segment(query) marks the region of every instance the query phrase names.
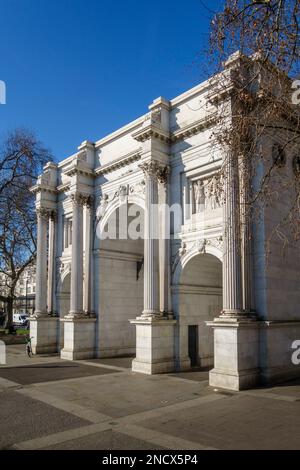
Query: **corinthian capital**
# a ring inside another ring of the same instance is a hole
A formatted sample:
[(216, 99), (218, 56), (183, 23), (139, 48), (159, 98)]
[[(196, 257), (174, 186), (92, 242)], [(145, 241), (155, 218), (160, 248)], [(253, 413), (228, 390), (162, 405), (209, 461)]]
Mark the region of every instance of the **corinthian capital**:
[(51, 209), (43, 207), (40, 207), (36, 209), (36, 213), (38, 218), (40, 218), (44, 219), (48, 221), (48, 219), (54, 215), (55, 211)]
[(77, 192), (70, 195), (73, 204), (80, 206), (84, 206), (85, 205), (90, 206), (92, 202), (92, 197), (88, 195), (81, 193)]
[(164, 184), (166, 184), (168, 177), (169, 171), (169, 167), (160, 163), (156, 161), (151, 160), (151, 161), (146, 162), (139, 165), (139, 166), (143, 172), (146, 178), (155, 178), (160, 182)]

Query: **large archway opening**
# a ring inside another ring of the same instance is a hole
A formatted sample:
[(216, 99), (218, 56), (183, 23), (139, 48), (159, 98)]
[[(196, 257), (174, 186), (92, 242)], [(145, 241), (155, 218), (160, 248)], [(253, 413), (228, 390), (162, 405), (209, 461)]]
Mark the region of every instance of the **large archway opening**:
[(206, 325), (206, 321), (212, 320), (219, 315), (222, 308), (222, 263), (217, 257), (206, 253), (198, 254), (191, 258), (183, 268), (180, 276), (178, 285), (175, 288), (175, 293), (177, 300), (175, 303), (177, 312), (178, 324), (177, 351), (178, 356), (179, 368), (197, 367), (200, 368), (212, 368), (214, 364), (214, 347), (213, 332), (212, 328)]
[[(95, 283), (96, 289), (95, 308), (99, 312), (98, 323), (98, 357), (110, 357), (135, 356), (136, 344), (136, 336), (135, 327), (128, 321), (141, 315), (143, 308), (143, 284), (144, 280), (143, 267), (144, 242), (143, 237), (144, 230), (143, 223), (143, 210), (138, 204), (124, 204), (114, 210), (106, 221), (101, 231), (101, 239), (97, 238), (95, 254)], [(105, 239), (107, 232), (109, 235)]]

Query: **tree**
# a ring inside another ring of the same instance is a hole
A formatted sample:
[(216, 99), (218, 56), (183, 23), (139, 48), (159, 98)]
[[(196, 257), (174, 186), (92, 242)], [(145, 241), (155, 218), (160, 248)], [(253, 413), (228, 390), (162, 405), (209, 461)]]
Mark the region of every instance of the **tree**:
[[(270, 238), (276, 234), (286, 243), (300, 240), (300, 104), (298, 88), (300, 83), (294, 81), (299, 72), (300, 58), (300, 39), (299, 32), (300, 10), (300, 0), (225, 0), (223, 11), (212, 13), (210, 36), (210, 57), (219, 78), (213, 82), (219, 95), (224, 98), (217, 103), (217, 129), (214, 136), (225, 150), (230, 148), (230, 152), (234, 155), (238, 165), (242, 187), (246, 188), (247, 193), (241, 199), (252, 214), (272, 205), (277, 208), (284, 200), (284, 206), (280, 207), (280, 218), (275, 222)], [(266, 152), (264, 145), (266, 136), (273, 142), (272, 152)], [(250, 187), (244, 183), (256, 180), (256, 184)], [(258, 179), (258, 167), (262, 171)], [(228, 57), (232, 58), (226, 62)]]
[(51, 159), (51, 155), (37, 139), (32, 132), (22, 129), (17, 129), (9, 134), (2, 144), (0, 152), (0, 273), (4, 282), (0, 295), (0, 300), (6, 304), (7, 319), (6, 326), (11, 327), (13, 319), (13, 305), (16, 286), (24, 270), (34, 262), (36, 254), (36, 220), (34, 202), (34, 196), (29, 190), (40, 173), (44, 164)]

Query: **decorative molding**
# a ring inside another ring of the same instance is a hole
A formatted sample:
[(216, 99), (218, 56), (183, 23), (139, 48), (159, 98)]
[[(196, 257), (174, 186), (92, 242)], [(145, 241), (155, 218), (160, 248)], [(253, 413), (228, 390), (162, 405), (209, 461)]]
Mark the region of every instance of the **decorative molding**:
[(135, 161), (139, 160), (141, 157), (140, 150), (132, 152), (131, 152), (117, 159), (112, 162), (97, 168), (94, 172), (96, 176), (100, 176), (111, 172), (126, 166)]
[(197, 239), (196, 241), (182, 242), (181, 246), (178, 250), (175, 256), (172, 266), (172, 273), (174, 274), (178, 264), (181, 260), (186, 254), (195, 252), (196, 253), (203, 254), (207, 253), (207, 247), (211, 247), (216, 249), (222, 252), (223, 244), (223, 240), (222, 236), (217, 236), (219, 237)]
[(103, 217), (104, 216), (109, 202), (109, 197), (106, 193), (101, 196), (100, 201), (98, 207), (96, 211), (96, 217), (99, 222)]
[(63, 193), (69, 190), (71, 185), (69, 181), (68, 183), (64, 183), (58, 186), (57, 187), (57, 193)]
[(162, 129), (161, 129), (151, 123), (150, 124), (143, 128), (132, 134), (132, 137), (139, 142), (144, 142), (148, 140), (152, 137), (157, 139), (165, 143), (170, 144), (171, 142), (170, 134)]
[(182, 293), (190, 294), (203, 295), (217, 295), (222, 296), (222, 288), (220, 287), (208, 286), (202, 286), (182, 284), (178, 284), (171, 287), (172, 292), (183, 294)]
[[(100, 199), (99, 204), (96, 210), (96, 216), (98, 223), (104, 217), (111, 204), (119, 202), (121, 206), (121, 204), (128, 202), (128, 197), (136, 195), (143, 195), (145, 192), (145, 182), (146, 181), (142, 180), (138, 182), (133, 184), (120, 185), (117, 191), (115, 191), (112, 193), (103, 193)], [(119, 201), (115, 200), (119, 199)]]
[(86, 163), (82, 158), (78, 158), (78, 154), (76, 156), (68, 167), (64, 170), (64, 174), (71, 177), (77, 174), (80, 174), (91, 177), (95, 177), (94, 171), (86, 166), (85, 167)]
[(213, 113), (213, 114), (207, 117), (201, 118), (201, 119), (186, 126), (177, 130), (173, 131), (171, 135), (171, 142), (174, 143), (187, 137), (189, 137), (195, 135), (200, 132), (216, 124), (218, 120), (218, 117), (216, 113)]
[(175, 256), (172, 266), (172, 273), (174, 273), (178, 264), (181, 259), (187, 252), (187, 244), (184, 242), (183, 241)]
[(54, 194), (57, 194), (57, 189), (52, 187), (48, 186), (47, 185), (38, 183), (30, 188), (30, 193), (31, 191), (34, 195), (35, 194), (42, 192), (42, 191)]
[(129, 192), (132, 194), (145, 194), (145, 180), (143, 180), (139, 182), (130, 186), (129, 188)]
[(108, 259), (112, 259), (126, 261), (130, 261), (137, 262), (142, 261), (143, 257), (143, 255), (141, 254), (129, 252), (124, 252), (106, 249), (95, 249), (94, 252), (95, 256)]
[(146, 116), (145, 123), (149, 120), (149, 124), (145, 127), (132, 134), (132, 137), (139, 142), (144, 142), (152, 137), (162, 141), (169, 144), (174, 143), (183, 139), (189, 137), (198, 133), (205, 129), (210, 127), (217, 123), (218, 119), (217, 113), (214, 113), (209, 116), (200, 119), (182, 128), (177, 129), (170, 133), (165, 131), (157, 126), (161, 123), (158, 120), (159, 113), (153, 118), (149, 115)]

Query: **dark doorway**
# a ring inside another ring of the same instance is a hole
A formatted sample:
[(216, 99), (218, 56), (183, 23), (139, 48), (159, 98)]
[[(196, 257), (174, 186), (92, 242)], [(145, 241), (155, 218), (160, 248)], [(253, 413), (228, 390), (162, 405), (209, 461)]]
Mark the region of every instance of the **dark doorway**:
[(198, 365), (198, 325), (189, 325), (188, 328), (188, 351), (189, 357), (191, 361), (191, 366), (194, 367)]

